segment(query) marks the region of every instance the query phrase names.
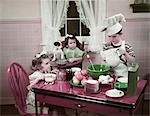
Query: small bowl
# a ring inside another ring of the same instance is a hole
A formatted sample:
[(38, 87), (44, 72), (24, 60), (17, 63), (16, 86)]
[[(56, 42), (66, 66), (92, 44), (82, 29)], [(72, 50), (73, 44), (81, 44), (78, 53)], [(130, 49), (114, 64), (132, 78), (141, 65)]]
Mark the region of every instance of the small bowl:
[(71, 70), (73, 72), (81, 71), (81, 68), (77, 67), (72, 67)]
[(54, 82), (56, 79), (56, 74), (50, 73), (44, 75), (45, 77), (45, 82), (49, 82), (47, 83), (51, 82)]

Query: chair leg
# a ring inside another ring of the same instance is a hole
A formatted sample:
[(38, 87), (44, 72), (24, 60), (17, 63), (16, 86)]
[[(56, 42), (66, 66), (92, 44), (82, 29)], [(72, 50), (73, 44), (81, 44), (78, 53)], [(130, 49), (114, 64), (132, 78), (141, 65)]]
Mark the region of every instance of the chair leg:
[(40, 103), (40, 114), (43, 114), (43, 110), (44, 104), (42, 103)]
[(54, 106), (49, 106), (48, 109), (48, 115), (51, 116), (52, 116), (54, 108), (52, 107)]

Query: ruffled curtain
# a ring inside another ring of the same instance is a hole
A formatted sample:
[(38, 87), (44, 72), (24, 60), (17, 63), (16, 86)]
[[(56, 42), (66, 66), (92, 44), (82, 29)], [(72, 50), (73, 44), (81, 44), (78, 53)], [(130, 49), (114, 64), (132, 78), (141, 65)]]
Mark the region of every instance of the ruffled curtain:
[(55, 41), (60, 40), (61, 36), (60, 35), (60, 31), (59, 33), (60, 28), (62, 28), (64, 24), (64, 20), (63, 20), (65, 16), (66, 14), (67, 16), (67, 12), (69, 1), (63, 0), (41, 0), (41, 15), (42, 31), (42, 41), (41, 45), (43, 46), (43, 50), (46, 51), (51, 52), (53, 48), (54, 45), (53, 44)]
[(102, 48), (102, 43), (104, 42), (105, 34), (100, 32), (99, 29), (99, 28), (102, 24), (102, 23), (106, 16), (106, 0), (78, 0), (79, 1), (75, 1), (77, 6), (77, 9), (80, 14), (80, 18), (84, 20), (82, 20), (83, 25), (84, 23), (90, 30), (89, 47), (88, 47), (90, 51), (92, 51), (96, 52), (101, 50)]

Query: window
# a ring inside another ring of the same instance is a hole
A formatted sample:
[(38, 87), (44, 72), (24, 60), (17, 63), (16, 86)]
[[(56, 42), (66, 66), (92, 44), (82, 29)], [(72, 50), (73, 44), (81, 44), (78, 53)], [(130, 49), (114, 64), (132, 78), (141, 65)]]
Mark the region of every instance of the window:
[(130, 4), (131, 8), (132, 6), (133, 12), (134, 13), (149, 13), (150, 11), (150, 0), (135, 0), (134, 3), (135, 4)]
[(67, 33), (70, 34), (74, 34), (76, 36), (87, 36), (91, 35), (88, 33), (90, 32), (89, 28), (88, 28), (80, 21), (84, 20), (79, 17), (80, 15), (78, 11), (77, 12), (77, 7), (75, 2), (73, 1), (69, 1), (69, 5), (67, 13), (67, 15), (64, 19), (65, 22), (64, 27), (59, 30), (61, 34), (61, 36), (65, 36)]

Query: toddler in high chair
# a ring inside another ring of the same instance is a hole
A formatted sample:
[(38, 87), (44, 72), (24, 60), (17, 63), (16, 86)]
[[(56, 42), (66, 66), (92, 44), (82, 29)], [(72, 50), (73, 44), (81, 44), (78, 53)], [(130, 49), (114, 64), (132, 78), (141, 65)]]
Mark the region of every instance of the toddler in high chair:
[(83, 52), (80, 48), (79, 50), (79, 44), (80, 44), (76, 37), (73, 35), (68, 35), (67, 33), (65, 40), (65, 47), (63, 49), (64, 54), (66, 58), (70, 63), (80, 60), (82, 60), (83, 54), (84, 56), (84, 50)]

